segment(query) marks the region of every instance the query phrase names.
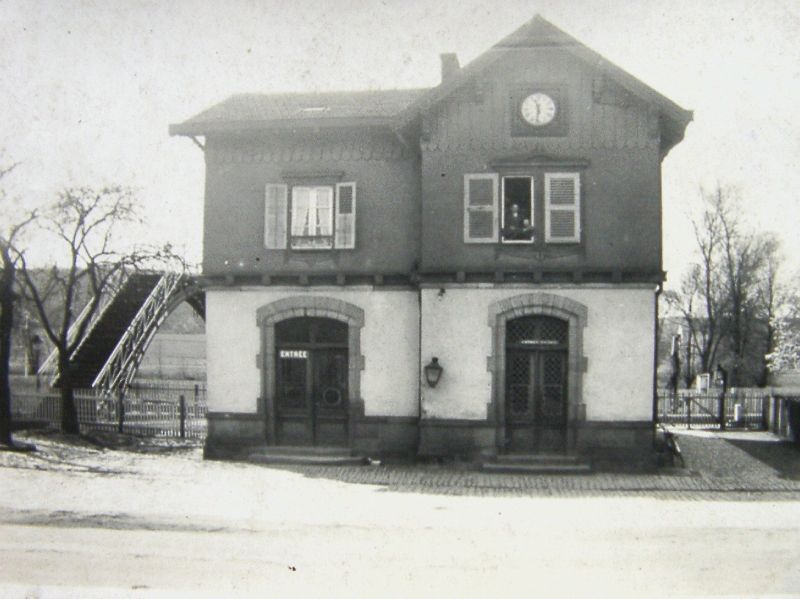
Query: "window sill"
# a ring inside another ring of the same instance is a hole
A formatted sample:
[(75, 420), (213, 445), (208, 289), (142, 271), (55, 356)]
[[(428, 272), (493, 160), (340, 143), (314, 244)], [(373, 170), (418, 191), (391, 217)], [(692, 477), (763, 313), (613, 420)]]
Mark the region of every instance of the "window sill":
[(503, 245), (532, 245), (536, 243), (536, 239), (524, 240), (515, 240), (511, 239), (507, 240), (503, 238), (499, 243)]
[(583, 245), (583, 241), (544, 241), (535, 239), (533, 240), (505, 240), (497, 241), (493, 240), (481, 241), (466, 241), (462, 243), (468, 246), (473, 245), (503, 247), (515, 247), (522, 249), (525, 247), (534, 247), (541, 250), (550, 247), (573, 247), (578, 248)]
[(290, 238), (289, 249), (296, 251), (328, 251), (334, 249), (334, 245), (332, 237), (302, 237), (298, 238)]

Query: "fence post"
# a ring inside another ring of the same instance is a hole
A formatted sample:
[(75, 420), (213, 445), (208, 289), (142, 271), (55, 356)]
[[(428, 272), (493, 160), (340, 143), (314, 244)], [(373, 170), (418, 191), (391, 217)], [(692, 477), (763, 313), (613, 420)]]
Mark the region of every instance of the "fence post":
[(761, 409), (761, 430), (769, 430), (769, 419), (771, 399), (771, 395), (762, 398)]
[(721, 381), (722, 389), (719, 399), (719, 411), (720, 431), (726, 431), (726, 396), (728, 388), (728, 371), (719, 364), (717, 366), (717, 378)]
[(780, 396), (774, 396), (771, 403), (770, 408), (771, 411), (770, 416), (770, 426), (769, 430), (775, 434), (780, 436), (780, 423), (779, 416)]
[(196, 384), (194, 386), (194, 404), (197, 404), (199, 396), (199, 386), (200, 385)]
[(186, 410), (185, 397), (181, 394), (179, 397), (179, 404), (180, 426), (180, 438), (185, 440), (185, 432)]
[(686, 397), (687, 413), (687, 430), (691, 430), (691, 411), (692, 399), (691, 395), (687, 393)]
[(124, 390), (120, 389), (117, 395), (118, 404), (117, 408), (118, 422), (118, 433), (122, 434), (123, 432), (125, 414), (124, 399)]

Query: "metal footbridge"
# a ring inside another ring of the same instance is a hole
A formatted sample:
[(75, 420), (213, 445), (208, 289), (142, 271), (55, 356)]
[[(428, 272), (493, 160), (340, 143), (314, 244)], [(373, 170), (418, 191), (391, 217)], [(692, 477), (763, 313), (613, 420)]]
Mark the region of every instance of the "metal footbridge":
[[(170, 313), (185, 300), (201, 317), (205, 318), (205, 294), (194, 278), (185, 274), (166, 272), (143, 272), (131, 274), (116, 292), (111, 295), (94, 317), (83, 340), (70, 357), (73, 383), (76, 388), (95, 388), (111, 394), (124, 391), (131, 383), (148, 348), (158, 329)], [(58, 386), (59, 378), (57, 354), (53, 350), (38, 372), (53, 386)], [(73, 336), (88, 314), (88, 304), (69, 330)]]

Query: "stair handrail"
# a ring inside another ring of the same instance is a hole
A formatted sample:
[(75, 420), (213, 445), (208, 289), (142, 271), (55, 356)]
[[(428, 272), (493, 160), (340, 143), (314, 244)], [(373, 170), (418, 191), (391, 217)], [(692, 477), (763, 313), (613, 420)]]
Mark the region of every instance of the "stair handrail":
[(167, 311), (172, 302), (175, 290), (186, 278), (184, 274), (170, 273), (165, 273), (165, 278), (169, 277), (165, 283), (163, 295), (156, 305), (155, 312), (147, 322), (139, 342), (134, 344), (130, 355), (121, 368), (112, 382), (112, 389), (129, 386), (143, 356), (159, 328), (168, 315)]
[(163, 274), (157, 283), (151, 291), (122, 335), (100, 371), (92, 382), (92, 387), (100, 387), (109, 392), (114, 391), (119, 385), (121, 378), (141, 347), (147, 346), (164, 317), (164, 313), (172, 295), (182, 278), (181, 274), (168, 272)]
[[(38, 369), (37, 374), (46, 379), (51, 387), (54, 383), (59, 373), (57, 361), (58, 349), (54, 347), (46, 359)], [(68, 344), (72, 342), (80, 327), (90, 312), (91, 304), (90, 300), (84, 307), (68, 330), (67, 337)], [(91, 326), (85, 335), (91, 331)]]
[(135, 315), (120, 337), (117, 343), (98, 374), (92, 384), (93, 387), (101, 386), (110, 387), (106, 379), (115, 377), (118, 370), (123, 367), (129, 353), (127, 350), (131, 339), (135, 339), (137, 331), (142, 328), (142, 322), (145, 321), (153, 303), (153, 298), (159, 294), (164, 285), (165, 276), (161, 276), (153, 287)]
[[(124, 285), (124, 283), (118, 286), (111, 284), (109, 287), (110, 293), (101, 298), (100, 309), (95, 311), (91, 321), (84, 334), (83, 338), (75, 349), (70, 355), (70, 359), (75, 356), (84, 344), (89, 336), (108, 308), (114, 298)], [(38, 369), (37, 374), (47, 380), (50, 387), (55, 383), (59, 374), (57, 360), (58, 352), (57, 348), (53, 348), (47, 358)], [(85, 305), (70, 327), (67, 334), (67, 344), (72, 343), (79, 329), (91, 310), (92, 298), (90, 298)]]
[(136, 346), (136, 342), (147, 330), (153, 317), (154, 306), (158, 306), (163, 300), (163, 294), (170, 277), (166, 274), (160, 277), (121, 336), (105, 363), (93, 382), (91, 386), (102, 386), (108, 389), (112, 387), (120, 372), (128, 361), (132, 351)]
[(112, 383), (110, 389), (115, 391), (120, 388), (125, 389), (131, 385), (138, 370), (138, 367), (157, 332), (164, 320), (169, 316), (171, 305), (174, 309), (176, 296), (174, 290), (181, 284), (192, 281), (186, 274), (179, 274), (170, 289), (164, 296), (163, 301), (158, 304), (159, 310), (152, 320), (140, 342), (135, 345), (134, 350), (125, 364), (120, 370)]
[[(103, 318), (118, 294), (123, 290), (128, 279), (125, 279), (118, 287), (109, 285), (111, 293), (105, 294), (105, 297), (101, 298), (101, 303), (100, 308), (96, 311), (90, 324), (85, 332), (83, 337), (75, 349), (70, 355), (70, 359), (76, 357), (90, 337), (94, 329)], [(87, 310), (91, 303), (91, 299), (87, 304)]]

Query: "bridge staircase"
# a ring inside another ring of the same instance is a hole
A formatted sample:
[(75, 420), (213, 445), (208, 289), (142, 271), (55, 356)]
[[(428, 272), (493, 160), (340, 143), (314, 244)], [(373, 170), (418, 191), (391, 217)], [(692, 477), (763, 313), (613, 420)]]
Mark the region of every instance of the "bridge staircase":
[[(76, 388), (97, 388), (109, 393), (115, 393), (126, 388), (131, 382), (148, 347), (159, 327), (175, 306), (186, 299), (201, 314), (204, 307), (202, 298), (195, 294), (185, 292), (193, 283), (188, 276), (175, 273), (133, 273), (98, 313), (83, 340), (76, 349), (70, 359), (73, 370), (73, 381)], [(52, 373), (51, 384), (58, 387), (57, 357), (52, 353), (41, 368), (40, 373)], [(85, 310), (72, 327), (77, 328), (85, 315)]]

